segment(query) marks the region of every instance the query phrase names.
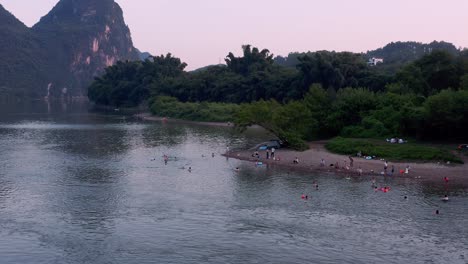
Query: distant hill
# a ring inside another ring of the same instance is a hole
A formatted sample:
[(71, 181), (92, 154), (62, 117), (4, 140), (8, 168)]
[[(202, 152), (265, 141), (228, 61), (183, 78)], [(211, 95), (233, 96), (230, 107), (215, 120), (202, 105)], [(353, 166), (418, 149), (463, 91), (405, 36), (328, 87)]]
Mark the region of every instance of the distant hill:
[(133, 46), (130, 31), (125, 23), (122, 10), (113, 0), (60, 0), (57, 5), (32, 28), (28, 28), (0, 5), (0, 57), (0, 87), (17, 95), (34, 97), (51, 96), (86, 96), (88, 86), (94, 77), (103, 72), (106, 67), (114, 64), (120, 60), (139, 60), (139, 53)]
[(363, 55), (367, 59), (374, 57), (382, 58), (384, 59), (384, 63), (377, 66), (392, 72), (395, 71), (405, 64), (412, 62), (436, 50), (442, 50), (447, 52), (453, 55), (457, 55), (460, 51), (451, 43), (440, 41), (441, 42), (434, 41), (430, 43), (426, 44), (417, 42), (410, 41), (408, 42), (393, 42), (388, 44), (382, 48), (370, 51), (369, 51)]
[[(363, 58), (367, 60), (373, 57), (384, 58), (384, 63), (377, 66), (385, 71), (394, 72), (403, 65), (416, 60), (427, 54), (428, 54), (435, 50), (443, 50), (455, 55), (461, 52), (451, 43), (440, 41), (441, 42), (434, 41), (427, 44), (411, 41), (406, 42), (392, 42), (381, 48), (363, 53), (362, 54)], [(287, 57), (279, 56), (275, 57), (275, 63), (289, 67), (295, 67), (299, 62), (297, 58), (304, 55), (314, 53), (312, 52), (292, 52)]]
[(228, 67), (224, 64), (212, 64), (214, 65), (210, 65), (199, 68), (196, 69), (191, 71), (192, 72), (197, 72), (206, 71), (210, 69), (211, 68), (222, 67), (220, 68)]
[(143, 61), (146, 59), (147, 59), (153, 55), (148, 52), (141, 52), (140, 50), (136, 49), (139, 59)]

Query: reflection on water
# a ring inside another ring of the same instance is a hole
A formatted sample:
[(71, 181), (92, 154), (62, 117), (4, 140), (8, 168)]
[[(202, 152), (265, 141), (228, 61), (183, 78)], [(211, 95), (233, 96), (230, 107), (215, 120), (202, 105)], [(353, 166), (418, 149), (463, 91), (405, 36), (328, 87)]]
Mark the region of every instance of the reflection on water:
[[(232, 148), (249, 146), (269, 136), (254, 131), (247, 137), (225, 128), (138, 122), (130, 118), (111, 115), (89, 114), (87, 106), (69, 105), (65, 108), (44, 107), (36, 106), (3, 107), (0, 118), (0, 263), (378, 263), (467, 263), (468, 253), (468, 194), (465, 187), (422, 183), (409, 179), (378, 179), (378, 185), (393, 187), (390, 193), (374, 192), (368, 178), (352, 178), (348, 180), (332, 175), (307, 174), (261, 167), (220, 156), (228, 145)], [(439, 197), (450, 192), (451, 201), (443, 204)], [(165, 166), (162, 158), (164, 154), (174, 157)], [(306, 201), (300, 199), (301, 194), (308, 194), (310, 199)], [(312, 187), (314, 180), (320, 184), (319, 191)], [(433, 215), (436, 209), (441, 211), (440, 216)], [(234, 167), (241, 167), (241, 172), (235, 172)]]

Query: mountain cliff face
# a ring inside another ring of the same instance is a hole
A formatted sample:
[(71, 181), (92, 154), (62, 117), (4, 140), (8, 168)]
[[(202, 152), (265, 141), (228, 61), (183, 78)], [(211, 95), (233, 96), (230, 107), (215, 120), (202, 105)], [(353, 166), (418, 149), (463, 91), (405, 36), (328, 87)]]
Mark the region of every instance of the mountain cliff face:
[[(32, 28), (27, 27), (2, 8), (0, 10), (0, 22), (5, 21), (0, 28), (0, 32), (2, 36), (7, 33), (7, 42), (11, 43), (8, 48), (0, 47), (2, 54), (12, 57), (8, 65), (0, 61), (0, 70), (8, 68), (14, 71), (12, 77), (6, 77), (2, 70), (0, 77), (0, 86), (23, 91), (33, 97), (46, 96), (86, 96), (87, 87), (95, 76), (99, 75), (107, 66), (111, 66), (120, 60), (139, 60), (139, 55), (133, 45), (129, 29), (125, 23), (122, 10), (113, 0), (62, 0)], [(18, 63), (18, 55), (21, 59), (21, 63)], [(25, 81), (23, 76), (30, 76)], [(11, 64), (15, 65), (14, 69), (11, 69)]]

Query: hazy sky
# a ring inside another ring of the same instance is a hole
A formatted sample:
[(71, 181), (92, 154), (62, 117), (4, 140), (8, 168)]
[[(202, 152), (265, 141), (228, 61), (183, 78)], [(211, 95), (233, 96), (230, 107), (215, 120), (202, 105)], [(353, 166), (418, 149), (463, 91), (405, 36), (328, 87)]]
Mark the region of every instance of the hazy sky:
[[(454, 43), (458, 47), (468, 47), (468, 0), (315, 0), (116, 0), (124, 10), (125, 19), (131, 30), (135, 46), (143, 51), (148, 51), (155, 55), (170, 52), (189, 64), (189, 69), (217, 63), (231, 51), (239, 54), (241, 44), (252, 44), (261, 48), (267, 48), (276, 55), (285, 55), (292, 51), (324, 50), (351, 51), (359, 52), (380, 47), (392, 41), (409, 40), (428, 42), (435, 40), (443, 40)], [(1, 4), (27, 25), (32, 26), (56, 4), (59, 0), (0, 0)]]

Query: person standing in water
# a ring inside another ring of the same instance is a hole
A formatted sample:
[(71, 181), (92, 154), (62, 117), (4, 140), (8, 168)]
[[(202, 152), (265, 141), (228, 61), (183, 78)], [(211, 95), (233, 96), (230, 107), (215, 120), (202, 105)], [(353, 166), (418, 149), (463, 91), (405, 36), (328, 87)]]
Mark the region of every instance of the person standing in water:
[(266, 151), (266, 158), (267, 160), (270, 159), (270, 151), (268, 148)]
[(391, 176), (395, 175), (394, 174), (395, 169), (394, 165), (392, 165), (391, 172)]
[(384, 161), (384, 174), (387, 175), (387, 171), (388, 165), (387, 161)]
[(350, 162), (350, 166), (352, 169), (354, 162), (354, 161), (352, 157), (350, 156), (349, 155)]
[(274, 161), (275, 159), (275, 150), (274, 146), (271, 150), (271, 157)]

